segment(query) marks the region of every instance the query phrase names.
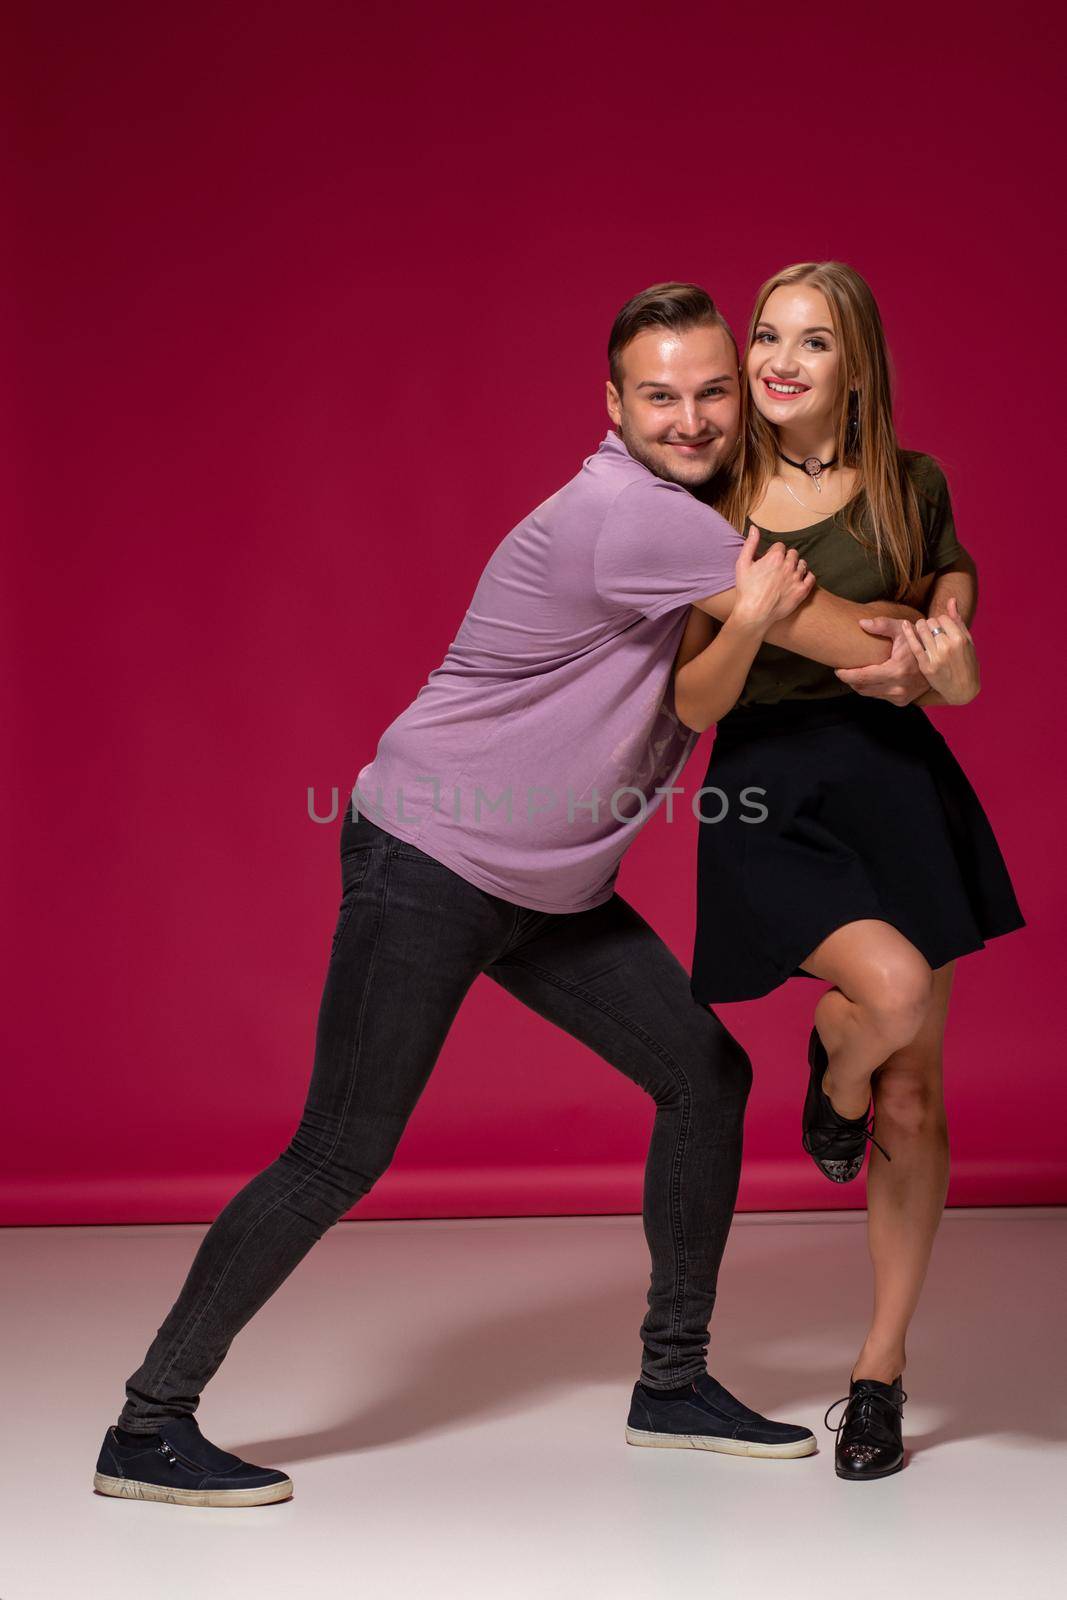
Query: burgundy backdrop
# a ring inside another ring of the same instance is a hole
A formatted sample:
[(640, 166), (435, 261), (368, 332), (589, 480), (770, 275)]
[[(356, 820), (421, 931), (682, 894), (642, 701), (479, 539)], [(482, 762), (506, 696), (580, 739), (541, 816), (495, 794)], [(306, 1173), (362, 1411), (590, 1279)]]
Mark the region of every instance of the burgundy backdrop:
[[(1023, 7), (989, 30), (970, 6), (674, 6), (296, 4), (101, 4), (10, 11), (16, 231), (3, 323), (16, 395), (5, 633), (12, 653), (3, 688), (16, 770), (4, 793), (10, 927), (3, 1015), (10, 1096), (0, 1220), (10, 1223), (204, 1220), (286, 1145), (302, 1106), (339, 884), (336, 829), (309, 820), (306, 792), (344, 791), (451, 641), (484, 562), (511, 525), (575, 471), (605, 433), (603, 347), (614, 310), (639, 287), (671, 275), (705, 282), (741, 331), (757, 283), (791, 260), (840, 255), (867, 274), (882, 304), (899, 376), (900, 435), (946, 463), (963, 538), (980, 563), (983, 694), (972, 708), (935, 714), (988, 808), (1030, 925), (960, 964), (946, 1052), (957, 1205), (1064, 1200), (1062, 752), (1057, 746), (1065, 535), (1049, 512), (1062, 426), (1054, 399), (1061, 246), (1053, 188), (1063, 145), (1058, 6)], [(469, 996), (391, 1169), (357, 1216), (636, 1211), (652, 1103), (607, 1065), (481, 979)], [(746, 1208), (854, 1205), (863, 1197), (828, 1187), (798, 1148), (805, 1042), (816, 985), (795, 982), (762, 1003), (721, 1008), (756, 1060), (741, 1203)], [(687, 961), (693, 932), (695, 822), (685, 806), (672, 826), (657, 814), (624, 864), (619, 887)], [(684, 774), (690, 793), (703, 775), (706, 740)]]

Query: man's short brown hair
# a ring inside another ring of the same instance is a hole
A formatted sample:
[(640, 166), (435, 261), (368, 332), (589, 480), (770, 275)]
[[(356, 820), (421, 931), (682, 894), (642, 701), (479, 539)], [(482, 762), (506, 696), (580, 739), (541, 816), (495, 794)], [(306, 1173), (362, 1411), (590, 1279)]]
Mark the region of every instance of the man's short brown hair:
[(617, 392), (622, 393), (622, 374), (621, 353), (637, 334), (651, 327), (661, 327), (680, 332), (702, 325), (717, 326), (724, 330), (737, 351), (737, 345), (731, 329), (706, 290), (692, 283), (664, 282), (650, 287), (636, 295), (623, 306), (614, 320), (608, 342), (609, 377)]

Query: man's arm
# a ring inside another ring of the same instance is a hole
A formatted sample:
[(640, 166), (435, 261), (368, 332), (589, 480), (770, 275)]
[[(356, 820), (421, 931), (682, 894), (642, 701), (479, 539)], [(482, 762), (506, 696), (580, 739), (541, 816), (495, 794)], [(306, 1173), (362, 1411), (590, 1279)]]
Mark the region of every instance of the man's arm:
[[(886, 601), (858, 604), (817, 588), (791, 615), (773, 624), (764, 634), (767, 641), (793, 652), (835, 668), (854, 668), (882, 664), (888, 660), (892, 649), (891, 641), (866, 634), (859, 625), (862, 618), (886, 617), (916, 621), (922, 614), (913, 606)], [(717, 621), (724, 621), (732, 613), (738, 590), (733, 588), (694, 603)]]

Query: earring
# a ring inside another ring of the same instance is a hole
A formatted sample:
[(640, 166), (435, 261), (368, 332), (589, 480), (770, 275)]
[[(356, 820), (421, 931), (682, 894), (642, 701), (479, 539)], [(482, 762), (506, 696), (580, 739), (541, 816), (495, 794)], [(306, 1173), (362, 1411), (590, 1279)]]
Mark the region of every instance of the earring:
[(858, 446), (859, 438), (859, 395), (857, 389), (853, 388), (849, 391), (846, 429), (846, 450), (853, 453)]

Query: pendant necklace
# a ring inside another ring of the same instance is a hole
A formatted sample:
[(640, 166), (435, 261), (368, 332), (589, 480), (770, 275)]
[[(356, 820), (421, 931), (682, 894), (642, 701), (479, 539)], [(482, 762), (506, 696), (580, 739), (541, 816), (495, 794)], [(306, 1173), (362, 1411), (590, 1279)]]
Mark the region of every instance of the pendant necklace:
[(785, 489), (799, 506), (806, 511), (814, 511), (818, 508), (808, 506), (795, 492), (792, 488), (787, 478), (781, 474), (777, 474)]
[(809, 476), (818, 492), (822, 492), (821, 475), (824, 470), (836, 464), (837, 456), (832, 457), (829, 461), (823, 462), (817, 455), (811, 455), (797, 462), (778, 449), (777, 454), (782, 459), (799, 470), (803, 471)]

